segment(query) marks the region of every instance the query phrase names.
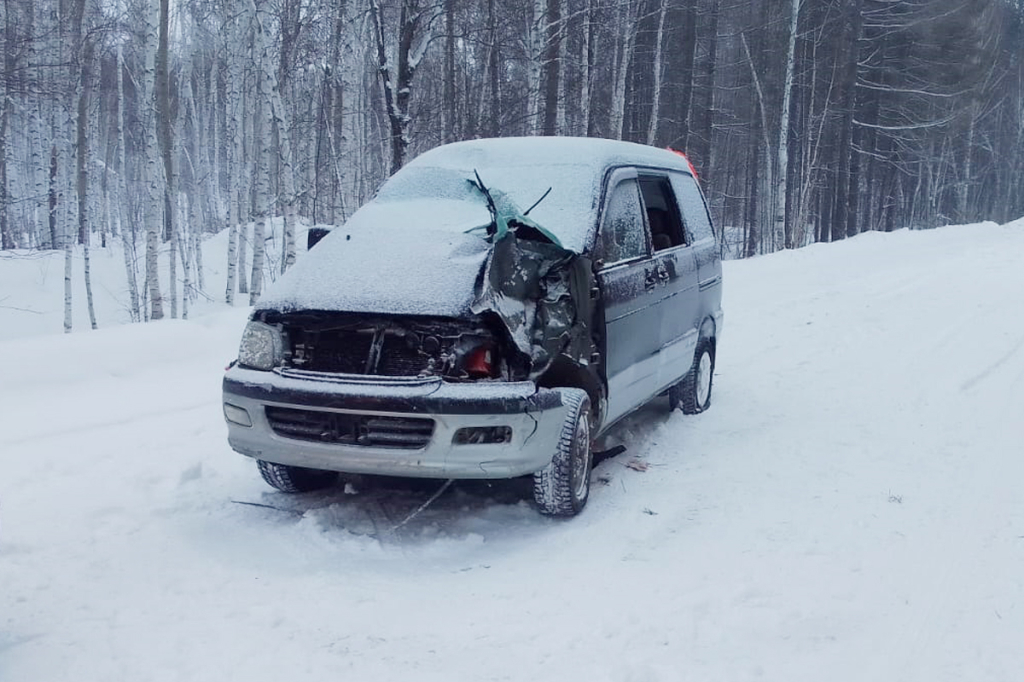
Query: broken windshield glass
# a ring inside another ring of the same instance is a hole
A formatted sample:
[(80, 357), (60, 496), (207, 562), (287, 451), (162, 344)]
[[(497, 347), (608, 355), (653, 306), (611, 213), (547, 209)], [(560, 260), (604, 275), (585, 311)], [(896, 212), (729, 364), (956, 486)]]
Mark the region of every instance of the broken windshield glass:
[[(580, 164), (560, 164), (529, 166), (504, 166), (455, 168), (411, 165), (403, 169), (382, 187), (374, 201), (381, 203), (417, 202), (428, 201), (447, 204), (463, 204), (474, 207), (463, 210), (473, 212), (475, 227), (483, 227), (490, 224), (492, 220), (486, 201), (474, 182), (477, 172), (496, 199), (500, 193), (505, 199), (500, 207), (505, 214), (512, 212), (524, 217), (523, 224), (543, 225), (565, 249), (578, 253), (584, 251), (596, 218), (596, 208), (600, 187), (595, 183), (593, 169)], [(529, 206), (550, 190), (550, 194), (526, 216), (520, 207)], [(422, 215), (418, 224), (430, 223), (430, 215)]]

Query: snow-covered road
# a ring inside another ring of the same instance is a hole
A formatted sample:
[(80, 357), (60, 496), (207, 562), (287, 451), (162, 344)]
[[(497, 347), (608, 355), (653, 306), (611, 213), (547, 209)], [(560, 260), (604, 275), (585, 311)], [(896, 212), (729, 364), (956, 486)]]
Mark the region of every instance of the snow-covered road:
[(270, 491), (249, 461), (229, 451), (220, 410), (220, 373), (235, 352), (245, 310), (206, 315), (195, 321), (119, 327), (75, 335), (16, 338), (0, 343), (0, 673), (2, 682), (373, 680), (863, 681), (1020, 680), (1024, 663), (1024, 222), (859, 236), (858, 239), (726, 265), (726, 331), (720, 345), (713, 408), (692, 418), (653, 404), (615, 432), (630, 450), (598, 466), (590, 506), (568, 523), (541, 518), (512, 486), (456, 488), (399, 530), (390, 530), (435, 489), (379, 488), (291, 497)]

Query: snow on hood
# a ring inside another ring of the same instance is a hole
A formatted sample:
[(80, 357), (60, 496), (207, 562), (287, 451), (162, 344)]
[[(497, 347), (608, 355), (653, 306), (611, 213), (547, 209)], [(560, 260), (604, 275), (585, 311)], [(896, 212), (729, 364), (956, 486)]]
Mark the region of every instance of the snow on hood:
[(271, 286), (256, 306), (256, 310), (316, 310), (456, 317), (468, 315), (474, 295), (474, 287), (491, 247), (484, 239), (465, 230), (486, 225), (489, 221), (488, 209), (481, 203), (439, 200), (419, 200), (366, 204), (344, 226), (336, 228), (290, 270)]

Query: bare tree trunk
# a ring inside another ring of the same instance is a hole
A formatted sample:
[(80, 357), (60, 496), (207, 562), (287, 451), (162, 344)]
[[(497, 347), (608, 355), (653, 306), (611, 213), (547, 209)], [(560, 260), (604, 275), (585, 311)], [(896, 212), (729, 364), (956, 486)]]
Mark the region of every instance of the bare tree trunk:
[[(257, 149), (254, 145), (254, 125), (256, 116), (252, 115), (242, 118), (240, 113), (240, 124), (242, 133), (241, 150), (238, 165), (246, 170), (239, 179), (240, 185), (238, 200), (239, 209), (238, 252), (238, 294), (249, 295), (248, 250), (250, 243), (250, 224), (254, 215), (252, 199), (253, 187), (253, 177), (257, 170), (256, 163)], [(255, 110), (259, 105), (258, 96), (254, 101), (246, 99), (245, 102)]]
[(296, 258), (295, 229), (297, 218), (295, 207), (296, 200), (290, 131), (278, 85), (277, 77), (272, 67), (269, 39), (265, 31), (254, 0), (250, 0), (249, 10), (255, 19), (254, 32), (254, 39), (261, 54), (260, 61), (263, 67), (260, 91), (267, 116), (263, 120), (269, 119), (270, 126), (263, 135), (268, 145), (273, 132), (277, 133), (280, 174), (284, 186), (283, 207), (284, 228), (283, 233), (283, 253), (281, 267), (282, 273), (294, 264)]
[(617, 49), (614, 87), (611, 106), (610, 128), (609, 135), (614, 139), (622, 139), (624, 131), (627, 77), (629, 72), (634, 50), (639, 7), (637, 0), (624, 0), (619, 6), (618, 24), (621, 28), (620, 35), (620, 43)]
[(957, 217), (959, 222), (966, 223), (971, 220), (971, 213), (969, 209), (970, 186), (973, 178), (973, 163), (975, 142), (979, 105), (975, 97), (966, 113), (968, 117), (968, 125), (964, 156), (962, 164), (962, 178), (957, 184)]
[(411, 88), (414, 76), (430, 42), (430, 35), (424, 35), (422, 23), (429, 8), (420, 7), (417, 0), (402, 0), (399, 17), (397, 43), (397, 67), (393, 78), (387, 51), (387, 43), (385, 39), (385, 18), (377, 0), (370, 0), (370, 13), (373, 25), (377, 50), (377, 63), (390, 130), (391, 161), (390, 174), (397, 172), (404, 164), (409, 143), (408, 130), (410, 119)]
[(155, 67), (158, 39), (159, 7), (156, 0), (149, 0), (148, 6), (143, 13), (145, 36), (140, 110), (145, 114), (146, 135), (145, 140), (148, 196), (147, 209), (146, 264), (146, 279), (150, 302), (150, 319), (159, 320), (163, 318), (163, 301), (160, 290), (158, 252), (163, 229), (164, 208), (157, 135), (157, 114), (155, 104)]
[(545, 38), (542, 64), (543, 78), (544, 112), (542, 130), (542, 135), (555, 135), (558, 131), (558, 118), (560, 83), (561, 67), (560, 53), (561, 49), (561, 0), (547, 0), (544, 34)]
[[(59, 149), (55, 141), (50, 144), (49, 165), (49, 171), (47, 187), (47, 205), (48, 209), (47, 216), (51, 247), (55, 249), (61, 248), (62, 242), (58, 233), (57, 224), (58, 199), (59, 189), (58, 185)], [(56, 125), (52, 125), (51, 130), (54, 139), (56, 136)]]
[(487, 0), (488, 50), (487, 68), (488, 88), (486, 124), (484, 128), (488, 137), (496, 137), (500, 134), (501, 124), (501, 87), (497, 23), (495, 9), (495, 0)]
[[(761, 236), (761, 243), (762, 248), (757, 250), (763, 251), (763, 239), (766, 232), (771, 232), (772, 205), (771, 195), (775, 186), (773, 176), (774, 167), (771, 155), (771, 146), (768, 127), (767, 113), (764, 92), (745, 37), (741, 33), (741, 41), (749, 64), (757, 98), (758, 106), (760, 113), (760, 129), (763, 148), (761, 172), (756, 174), (759, 200), (755, 203), (756, 211), (753, 219), (758, 226), (757, 234)], [(748, 245), (748, 257), (756, 254)]]
[(77, 113), (77, 189), (79, 232), (79, 240), (83, 246), (84, 265), (83, 270), (86, 290), (87, 304), (91, 327), (94, 331), (97, 327), (92, 290), (91, 275), (90, 248), (92, 227), (89, 200), (89, 163), (91, 152), (87, 132), (89, 116), (89, 103), (92, 87), (92, 78), (91, 71), (94, 44), (92, 38), (87, 38), (83, 41), (80, 57), (81, 61)]
[(572, 16), (568, 0), (558, 0), (559, 5), (558, 10), (560, 18), (558, 30), (557, 71), (558, 86), (557, 93), (556, 120), (555, 130), (557, 135), (568, 135), (572, 134), (571, 128), (569, 102), (570, 97), (569, 68), (569, 27)]
[(265, 78), (260, 77), (260, 96), (256, 104), (255, 130), (254, 143), (256, 147), (256, 162), (254, 195), (256, 207), (253, 234), (253, 253), (249, 304), (254, 305), (262, 294), (265, 253), (265, 238), (267, 222), (270, 217), (269, 174), (271, 126), (272, 122), (268, 111), (269, 105), (269, 85)]
[(210, 203), (213, 210), (212, 218), (219, 229), (225, 216), (225, 212), (223, 203), (221, 169), (220, 161), (221, 145), (219, 118), (220, 107), (219, 86), (220, 69), (221, 59), (216, 57), (211, 65), (209, 91), (209, 112), (208, 121), (209, 157), (212, 180), (209, 184), (211, 191)]
[(654, 145), (656, 141), (659, 121), (662, 83), (662, 66), (665, 19), (668, 6), (667, 0), (659, 0), (660, 7), (658, 25), (655, 42), (655, 50), (652, 68), (653, 72), (653, 88), (651, 113), (646, 140), (648, 145)]
[(157, 131), (164, 172), (164, 194), (163, 199), (165, 227), (165, 239), (169, 238), (171, 242), (170, 257), (170, 280), (171, 318), (177, 318), (177, 305), (178, 301), (176, 263), (177, 254), (176, 243), (177, 239), (175, 202), (176, 190), (176, 181), (173, 157), (172, 121), (170, 101), (170, 83), (168, 46), (169, 38), (169, 0), (159, 0), (159, 21), (158, 44), (155, 63), (155, 112)]
[(4, 20), (3, 70), (0, 99), (0, 249), (7, 250), (16, 248), (17, 244), (14, 237), (9, 215), (8, 162), (8, 132), (10, 125), (11, 111), (14, 101), (10, 91), (16, 68), (16, 60), (11, 9), (5, 7)]
[(15, 249), (17, 245), (9, 219), (9, 209), (7, 159), (7, 134), (10, 109), (13, 103), (5, 92), (0, 98), (0, 249), (5, 250)]
[(127, 171), (124, 126), (124, 94), (123, 90), (124, 66), (122, 45), (117, 45), (117, 127), (116, 131), (118, 152), (117, 169), (117, 208), (115, 212), (117, 226), (121, 236), (129, 293), (129, 309), (133, 322), (141, 321), (139, 306), (139, 296), (135, 261), (136, 245), (134, 221), (124, 219), (128, 204), (126, 175)]
[(532, 12), (528, 29), (528, 42), (529, 56), (527, 80), (528, 96), (527, 110), (528, 124), (528, 134), (536, 134), (541, 128), (541, 117), (540, 113), (542, 73), (543, 61), (545, 51), (544, 46), (545, 32), (542, 28), (544, 24), (544, 0), (532, 0)]
[[(202, 230), (198, 229), (191, 230), (192, 238), (192, 244), (194, 267), (196, 274), (196, 285), (201, 293), (205, 291), (205, 280), (202, 254), (203, 240)], [(197, 226), (202, 225), (197, 202), (192, 200), (190, 214), (192, 226)]]
[(592, 113), (592, 97), (597, 49), (597, 26), (594, 15), (593, 0), (586, 0), (584, 15), (583, 39), (584, 43), (582, 52), (583, 62), (583, 72), (581, 76), (581, 131), (584, 136), (596, 136), (595, 122)]
[(182, 320), (188, 319), (189, 303), (191, 286), (189, 248), (189, 228), (186, 218), (188, 214), (188, 202), (187, 195), (179, 192), (175, 209), (178, 214), (175, 220), (175, 231), (172, 246), (177, 246), (177, 251), (181, 261), (183, 282), (182, 291)]
[(778, 141), (777, 169), (776, 185), (774, 189), (774, 235), (783, 235), (784, 248), (793, 249), (792, 223), (788, 220), (787, 201), (788, 194), (789, 148), (790, 121), (798, 28), (802, 0), (791, 0), (791, 12), (790, 16), (782, 103), (780, 115), (780, 125)]
[(239, 263), (245, 263), (239, 255), (239, 244), (242, 218), (240, 173), (244, 162), (244, 148), (242, 134), (242, 96), (241, 91), (243, 75), (241, 66), (242, 58), (240, 52), (245, 41), (245, 32), (241, 27), (239, 19), (235, 17), (230, 33), (232, 37), (228, 58), (228, 69), (226, 83), (226, 118), (228, 142), (227, 150), (228, 182), (228, 244), (225, 300), (228, 305), (233, 305)]
[[(52, 237), (45, 232), (42, 227), (46, 213), (46, 173), (45, 146), (42, 130), (43, 125), (39, 104), (33, 100), (28, 118), (28, 134), (31, 198), (29, 217), (29, 230), (38, 236), (37, 245), (47, 248), (57, 248), (56, 244), (52, 243)], [(27, 35), (35, 35), (35, 21), (34, 2), (26, 3), (25, 30)], [(30, 69), (34, 67), (38, 59), (37, 41), (31, 39), (27, 47), (26, 59)]]
[(456, 140), (456, 126), (457, 108), (455, 78), (455, 0), (444, 0), (445, 36), (444, 71), (443, 85), (444, 93), (443, 112), (444, 116), (443, 133), (443, 142), (448, 143)]

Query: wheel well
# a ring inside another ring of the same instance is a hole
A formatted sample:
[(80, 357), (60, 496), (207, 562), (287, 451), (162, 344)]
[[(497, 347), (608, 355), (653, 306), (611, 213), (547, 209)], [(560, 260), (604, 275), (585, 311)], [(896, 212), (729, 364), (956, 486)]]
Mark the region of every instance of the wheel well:
[(562, 387), (583, 389), (588, 394), (593, 418), (591, 427), (595, 428), (602, 423), (604, 417), (603, 408), (605, 403), (603, 386), (595, 371), (588, 367), (579, 365), (566, 356), (560, 355), (553, 361), (549, 367), (537, 380), (538, 387), (545, 388), (558, 388)]
[(698, 338), (698, 346), (705, 341), (710, 344), (712, 356), (715, 356), (717, 342), (716, 329), (715, 323), (712, 317), (708, 316), (704, 320), (701, 325)]

